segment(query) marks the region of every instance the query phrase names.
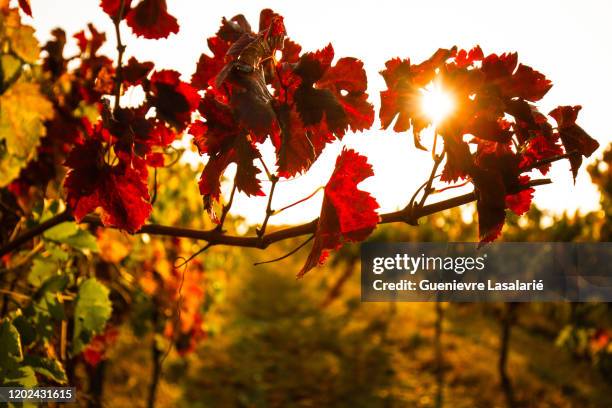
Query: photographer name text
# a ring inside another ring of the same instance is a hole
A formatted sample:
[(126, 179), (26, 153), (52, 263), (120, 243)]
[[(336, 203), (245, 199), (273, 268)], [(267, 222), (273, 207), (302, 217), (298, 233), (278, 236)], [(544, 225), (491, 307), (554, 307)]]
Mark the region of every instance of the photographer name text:
[(417, 281), (403, 279), (396, 282), (386, 282), (380, 279), (376, 279), (372, 283), (374, 290), (379, 291), (474, 291), (544, 291), (544, 284), (542, 280), (522, 281), (518, 280), (507, 282), (499, 282), (488, 280), (486, 283), (482, 282), (459, 282), (455, 280), (451, 282), (435, 282), (425, 279)]
[[(405, 254), (398, 254), (392, 257), (377, 257), (373, 259), (371, 271), (376, 275), (380, 275), (387, 271), (398, 271), (414, 275), (418, 272), (451, 272), (462, 276), (465, 272), (474, 271), (480, 272), (485, 270), (487, 254), (477, 257), (454, 257), (426, 256), (422, 254), (418, 256), (412, 256)], [(435, 282), (430, 279), (403, 279), (389, 282), (382, 279), (377, 279), (372, 282), (373, 290), (378, 291), (503, 291), (544, 291), (544, 280), (535, 280), (525, 281), (517, 279), (510, 281), (498, 281), (490, 280), (475, 282), (464, 282), (455, 280), (442, 282)]]

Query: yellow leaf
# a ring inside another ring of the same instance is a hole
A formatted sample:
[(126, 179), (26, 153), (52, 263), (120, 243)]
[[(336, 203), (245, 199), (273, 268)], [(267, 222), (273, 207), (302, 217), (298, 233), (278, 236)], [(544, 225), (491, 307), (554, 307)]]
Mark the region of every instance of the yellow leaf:
[(0, 95), (0, 169), (3, 170), (0, 177), (0, 187), (6, 186), (25, 165), (27, 161), (35, 157), (40, 138), (45, 135), (44, 121), (50, 119), (53, 115), (53, 106), (40, 92), (38, 84), (25, 82), (17, 82), (7, 90), (4, 94)]
[(40, 52), (39, 45), (34, 35), (34, 30), (32, 27), (24, 25), (13, 31), (10, 36), (11, 49), (12, 49), (14, 53), (27, 63), (35, 63), (38, 59)]
[(18, 177), (21, 169), (25, 163), (17, 157), (3, 154), (2, 149), (0, 149), (0, 187), (4, 187), (8, 184), (14, 179)]
[[(13, 81), (11, 80), (16, 79), (18, 72), (21, 68), (21, 61), (10, 54), (0, 56), (0, 68), (2, 72), (0, 76), (4, 82)], [(4, 84), (0, 84), (0, 85), (5, 86)]]
[(10, 9), (8, 13), (2, 17), (3, 21), (0, 22), (4, 27), (5, 35), (8, 40), (11, 50), (20, 58), (25, 62), (33, 64), (39, 59), (40, 49), (37, 39), (34, 35), (35, 30), (30, 26), (21, 24), (21, 18), (17, 9)]

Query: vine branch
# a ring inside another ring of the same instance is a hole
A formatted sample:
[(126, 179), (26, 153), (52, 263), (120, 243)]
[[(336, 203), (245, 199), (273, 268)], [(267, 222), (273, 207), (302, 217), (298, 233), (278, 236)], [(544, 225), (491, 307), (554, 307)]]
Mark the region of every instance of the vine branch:
[(272, 263), (280, 261), (289, 257), (297, 252), (312, 240), (316, 236), (312, 235), (307, 239), (289, 252), (279, 257), (269, 260), (265, 261), (255, 262), (253, 265), (255, 266)]
[[(169, 236), (207, 241), (211, 245), (221, 245), (265, 249), (270, 245), (279, 241), (315, 233), (317, 228), (318, 218), (306, 223), (282, 229), (256, 236), (239, 236), (227, 235), (215, 229), (209, 230), (202, 230), (155, 224), (145, 224), (136, 234), (146, 233), (153, 235)], [(475, 192), (466, 194), (413, 209), (407, 208), (398, 211), (381, 214), (379, 224), (398, 223), (411, 223), (419, 218), (469, 203), (476, 200)], [(22, 245), (50, 228), (63, 222), (72, 220), (70, 213), (65, 211), (26, 232), (4, 246), (0, 248), (0, 257), (18, 248)], [(550, 179), (537, 179), (531, 181), (515, 192), (529, 188), (553, 183)], [(104, 227), (98, 216), (90, 215), (85, 217), (81, 222), (96, 226)]]
[(270, 175), (271, 187), (266, 208), (265, 217), (263, 222), (261, 228), (257, 229), (257, 235), (262, 238), (265, 234), (265, 233), (269, 219), (274, 213), (272, 209), (272, 201), (276, 185), (279, 180), (278, 176), (274, 175)]
[(125, 0), (121, 0), (118, 14), (113, 19), (115, 30), (117, 45), (116, 47), (117, 51), (117, 65), (115, 75), (115, 83), (114, 94), (115, 98), (114, 103), (114, 107), (113, 111), (115, 112), (120, 108), (119, 102), (121, 93), (121, 89), (123, 77), (122, 72), (122, 65), (123, 57), (126, 47), (122, 42), (120, 30), (120, 22), (125, 10)]
[(10, 252), (19, 248), (20, 246), (55, 226), (67, 221), (71, 221), (73, 219), (69, 211), (67, 210), (49, 219), (33, 228), (26, 231), (0, 248), (0, 257)]
[(223, 228), (227, 215), (229, 212), (233, 203), (233, 201), (237, 187), (236, 179), (235, 178), (233, 184), (232, 188), (228, 202), (223, 206), (220, 218), (219, 217), (219, 222), (215, 229), (216, 231), (223, 232)]
[[(438, 168), (442, 162), (445, 156), (445, 149), (439, 155), (435, 155), (435, 143), (434, 145), (434, 163), (428, 180), (423, 191), (423, 195), (420, 202), (419, 201), (418, 207), (422, 207), (425, 204), (426, 200), (433, 190), (432, 187), (433, 181), (436, 177), (436, 173)], [(437, 140), (436, 136), (433, 141)]]

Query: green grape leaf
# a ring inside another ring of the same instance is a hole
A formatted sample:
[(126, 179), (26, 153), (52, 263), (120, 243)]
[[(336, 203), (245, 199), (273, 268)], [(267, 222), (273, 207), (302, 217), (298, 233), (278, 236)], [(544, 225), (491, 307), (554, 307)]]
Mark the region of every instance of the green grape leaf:
[(83, 250), (89, 250), (93, 252), (98, 252), (99, 250), (96, 238), (92, 234), (87, 231), (79, 228), (76, 234), (65, 238), (60, 241), (76, 249)]
[(76, 234), (79, 230), (78, 225), (74, 222), (64, 222), (48, 230), (43, 233), (43, 237), (55, 241), (61, 241), (63, 239)]
[[(77, 223), (71, 221), (62, 223), (50, 229), (43, 234), (43, 237), (54, 242), (66, 244), (78, 250), (89, 250), (93, 252), (98, 252), (97, 239), (89, 232), (80, 228)], [(44, 221), (46, 217), (42, 217), (40, 221)]]
[(68, 283), (69, 279), (66, 275), (55, 275), (50, 278), (44, 281), (44, 282), (40, 287), (35, 296), (35, 297), (39, 297), (45, 293), (55, 293), (63, 291), (66, 287)]
[(55, 275), (45, 281), (36, 293), (34, 298), (38, 300), (38, 304), (39, 310), (47, 311), (48, 315), (57, 321), (63, 320), (66, 318), (64, 306), (63, 302), (61, 302), (58, 296), (58, 292), (64, 291), (68, 283), (69, 279), (66, 275)]
[(8, 319), (4, 319), (0, 324), (0, 367), (4, 366), (10, 362), (10, 360), (21, 361), (23, 357), (20, 335), (18, 331)]
[(47, 311), (51, 317), (57, 321), (63, 320), (66, 318), (64, 306), (62, 302), (61, 303), (56, 293), (46, 292), (39, 303), (39, 305), (42, 309)]
[(22, 346), (26, 347), (36, 341), (37, 333), (35, 328), (29, 320), (22, 314), (20, 314), (14, 318), (12, 322), (15, 328), (18, 330), (22, 344)]
[(44, 376), (60, 384), (67, 384), (67, 377), (64, 368), (58, 360), (31, 355), (29, 355), (24, 358), (24, 365), (30, 366), (35, 372)]
[(56, 199), (53, 200), (52, 199), (47, 209), (50, 214), (55, 215), (58, 213), (60, 206), (60, 201)]
[(32, 307), (35, 311), (31, 321), (35, 328), (37, 335), (39, 339), (49, 339), (53, 337), (56, 333), (56, 326), (51, 316), (47, 310), (47, 306), (41, 306), (40, 301), (36, 304), (32, 303)]
[[(17, 387), (32, 388), (38, 385), (38, 382), (36, 378), (36, 375), (32, 367), (26, 366), (17, 366), (9, 365), (9, 369), (6, 371), (3, 386), (10, 386)], [(24, 407), (26, 406), (24, 403)]]
[(84, 281), (79, 287), (78, 293), (76, 301), (74, 320), (75, 327), (73, 341), (74, 354), (80, 352), (93, 333), (97, 333), (102, 331), (111, 315), (112, 309), (112, 305), (109, 296), (109, 289), (107, 288), (94, 278), (91, 278)]
[(47, 258), (38, 257), (33, 260), (32, 268), (29, 273), (27, 278), (29, 283), (35, 287), (40, 287), (45, 281), (53, 276), (58, 272), (59, 266), (54, 260)]
[(50, 255), (50, 257), (58, 261), (59, 262), (65, 262), (70, 258), (70, 254), (62, 249), (52, 245), (47, 245), (47, 250)]

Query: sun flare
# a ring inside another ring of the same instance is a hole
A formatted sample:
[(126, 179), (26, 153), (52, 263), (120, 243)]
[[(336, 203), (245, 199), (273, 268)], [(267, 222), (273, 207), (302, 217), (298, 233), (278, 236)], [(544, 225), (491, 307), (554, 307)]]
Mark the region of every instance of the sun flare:
[(425, 116), (431, 120), (434, 126), (436, 126), (442, 122), (454, 109), (454, 101), (451, 95), (443, 89), (442, 89), (438, 83), (434, 82), (428, 85), (422, 90), (421, 107)]

